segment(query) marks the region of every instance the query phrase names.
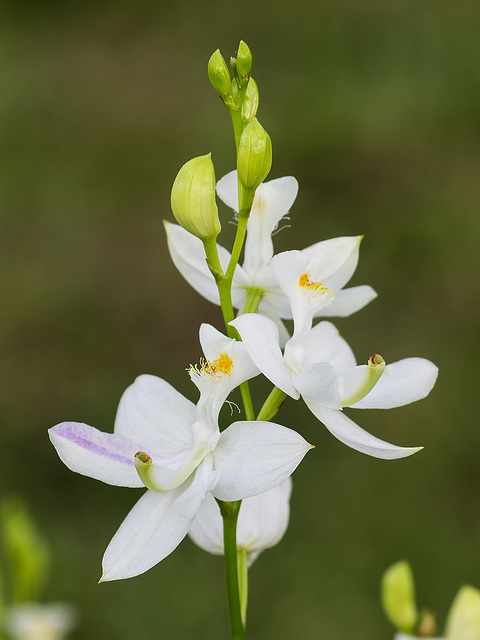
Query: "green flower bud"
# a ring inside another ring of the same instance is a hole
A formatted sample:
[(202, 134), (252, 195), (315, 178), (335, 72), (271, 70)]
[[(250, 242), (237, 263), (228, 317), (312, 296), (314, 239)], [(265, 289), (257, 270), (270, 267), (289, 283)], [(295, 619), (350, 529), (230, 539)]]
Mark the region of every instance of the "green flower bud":
[(447, 640), (478, 640), (480, 637), (480, 591), (470, 586), (464, 586), (459, 591), (452, 605), (447, 619), (445, 636)]
[(208, 74), (211, 84), (220, 96), (224, 99), (228, 97), (231, 93), (231, 77), (226, 63), (219, 49), (217, 49), (210, 58), (208, 64)]
[(410, 634), (414, 627), (418, 618), (418, 614), (415, 602), (415, 589), (413, 577), (410, 565), (406, 562), (402, 561), (396, 563), (387, 569), (382, 578), (381, 593), (383, 607), (387, 616), (394, 626), (405, 633)]
[(239, 144), (237, 160), (237, 167), (239, 180), (246, 188), (255, 189), (261, 184), (268, 174), (270, 170), (272, 162), (272, 146), (270, 137), (260, 124), (256, 118), (253, 118), (246, 126), (241, 136)]
[(247, 44), (242, 40), (239, 44), (236, 61), (236, 73), (241, 80), (249, 75), (252, 67), (252, 54)]
[(253, 119), (256, 115), (259, 103), (259, 95), (258, 88), (256, 83), (252, 77), (250, 77), (246, 90), (245, 97), (241, 109), (241, 115), (242, 121), (246, 123)]
[(171, 198), (171, 205), (173, 214), (179, 224), (190, 233), (201, 239), (216, 237), (221, 229), (215, 197), (215, 176), (213, 163), (210, 154), (192, 159), (184, 164), (176, 176), (172, 189)]

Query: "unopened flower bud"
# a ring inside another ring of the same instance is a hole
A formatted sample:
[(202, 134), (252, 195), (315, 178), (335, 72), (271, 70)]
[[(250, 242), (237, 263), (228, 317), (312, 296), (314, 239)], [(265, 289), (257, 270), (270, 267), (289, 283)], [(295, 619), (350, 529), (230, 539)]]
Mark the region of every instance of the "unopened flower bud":
[(383, 607), (386, 614), (390, 621), (399, 629), (409, 635), (412, 631), (418, 618), (418, 614), (415, 601), (415, 590), (413, 577), (410, 565), (406, 562), (402, 561), (396, 563), (387, 569), (382, 578), (381, 593)]
[(236, 61), (236, 73), (241, 80), (249, 75), (252, 67), (252, 54), (247, 44), (242, 40), (241, 40), (239, 44)]
[(242, 121), (246, 123), (253, 119), (256, 115), (259, 103), (259, 95), (258, 88), (256, 83), (252, 77), (250, 77), (247, 87), (243, 103), (242, 102), (241, 113)]
[(256, 118), (253, 118), (246, 126), (241, 136), (238, 149), (237, 164), (238, 176), (242, 184), (249, 189), (255, 189), (261, 184), (268, 174), (270, 170), (272, 162), (272, 146), (270, 137), (260, 124)]
[(453, 602), (447, 619), (445, 636), (447, 640), (472, 640), (480, 637), (480, 591), (470, 586), (464, 586), (459, 591)]
[(231, 93), (231, 77), (226, 63), (219, 49), (217, 49), (210, 58), (208, 64), (208, 74), (211, 84), (220, 96), (224, 99), (228, 97)]
[(177, 221), (182, 227), (195, 236), (201, 239), (216, 237), (221, 229), (215, 197), (215, 176), (213, 163), (210, 154), (192, 159), (184, 164), (177, 175), (172, 188), (171, 199), (172, 212)]

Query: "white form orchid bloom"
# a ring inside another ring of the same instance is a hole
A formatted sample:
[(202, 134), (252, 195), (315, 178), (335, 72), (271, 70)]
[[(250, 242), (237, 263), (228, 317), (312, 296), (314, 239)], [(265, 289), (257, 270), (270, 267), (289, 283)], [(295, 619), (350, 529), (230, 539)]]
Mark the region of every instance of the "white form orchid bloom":
[[(284, 177), (261, 184), (257, 189), (248, 223), (243, 266), (237, 265), (232, 286), (232, 302), (236, 309), (243, 310), (248, 291), (257, 291), (261, 298), (258, 308), (259, 312), (275, 321), (283, 334), (281, 340), (286, 341), (288, 336), (280, 319), (292, 319), (291, 307), (272, 269), (273, 248), (272, 233), (276, 230), (281, 219), (287, 214), (295, 199), (298, 191), (298, 183), (294, 177)], [(367, 284), (339, 291), (349, 280), (356, 268), (361, 236), (331, 239), (317, 243), (299, 253), (308, 257), (323, 273), (320, 279), (335, 278), (336, 298), (328, 308), (319, 309), (315, 316), (348, 316), (359, 310), (376, 297), (375, 291)], [(177, 225), (165, 222), (169, 250), (174, 264), (186, 280), (205, 298), (215, 304), (219, 305), (219, 297), (215, 281), (207, 266), (202, 242)], [(217, 184), (217, 194), (233, 211), (238, 211), (238, 196), (237, 173), (233, 171), (222, 178)], [(230, 257), (229, 251), (218, 245), (219, 258), (222, 268), (226, 270)]]
[(149, 375), (140, 376), (124, 393), (119, 404), (113, 434), (104, 433), (84, 424), (65, 422), (49, 430), (50, 437), (61, 459), (72, 470), (113, 485), (149, 488), (131, 510), (108, 546), (103, 559), (103, 580), (127, 578), (143, 573), (171, 553), (186, 535), (205, 495), (210, 491), (219, 499), (229, 501), (238, 500), (264, 492), (283, 482), (294, 470), (311, 446), (298, 433), (274, 423), (241, 421), (233, 423), (221, 434), (218, 427), (218, 413), (229, 393), (242, 382), (258, 374), (243, 345), (225, 336), (208, 324), (200, 327), (200, 341), (207, 360), (198, 368), (192, 367), (189, 374), (201, 393), (197, 406), (193, 404), (162, 379)]
[[(334, 294), (330, 287), (315, 281), (311, 261), (298, 251), (281, 253), (273, 259), (272, 266), (291, 305), (294, 322), (294, 335), (287, 342), (282, 355), (278, 330), (272, 321), (258, 314), (245, 314), (230, 322), (239, 333), (252, 359), (265, 376), (283, 392), (295, 399), (302, 396), (309, 408), (334, 436), (352, 448), (375, 457), (390, 459), (411, 455), (420, 449), (394, 446), (367, 433), (346, 416), (341, 409), (347, 406), (358, 408), (391, 408), (408, 404), (425, 397), (433, 387), (438, 373), (437, 367), (429, 361), (421, 358), (408, 358), (386, 367), (381, 356), (372, 356), (367, 365), (357, 366), (353, 352), (331, 323), (324, 321), (311, 328), (314, 314), (329, 305)], [(335, 278), (330, 278), (329, 283), (335, 284)]]
[[(274, 546), (281, 540), (288, 526), (290, 508), (289, 503), (292, 485), (291, 477), (284, 482), (267, 492), (243, 500), (239, 513), (237, 525), (237, 549), (246, 550), (250, 566), (263, 550)], [(200, 547), (209, 553), (220, 555), (224, 554), (223, 529), (223, 523), (219, 507), (212, 495), (208, 494), (202, 504), (192, 524), (189, 534), (190, 538)]]
[(30, 603), (21, 603), (8, 607), (5, 613), (5, 628), (12, 640), (64, 640), (75, 625), (76, 621), (76, 615), (73, 607), (67, 604), (59, 603), (46, 604)]

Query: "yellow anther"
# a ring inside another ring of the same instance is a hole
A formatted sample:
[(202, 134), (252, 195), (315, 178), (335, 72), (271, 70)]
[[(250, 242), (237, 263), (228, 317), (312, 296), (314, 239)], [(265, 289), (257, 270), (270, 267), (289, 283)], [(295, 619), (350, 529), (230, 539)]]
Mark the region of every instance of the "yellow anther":
[(325, 292), (323, 291), (328, 291), (328, 287), (324, 286), (324, 282), (320, 283), (310, 280), (310, 274), (305, 273), (300, 276), (299, 281), (299, 286), (306, 289), (320, 293)]
[(306, 292), (314, 294), (326, 300), (331, 300), (334, 296), (334, 291), (328, 287), (322, 282), (321, 283), (310, 280), (310, 273), (303, 273), (299, 278), (298, 284), (300, 288), (306, 290)]
[(212, 361), (204, 360), (202, 359), (199, 366), (191, 366), (191, 370), (194, 370), (197, 374), (209, 375), (207, 376), (216, 377), (225, 374), (230, 374), (233, 368), (233, 361), (227, 354), (221, 353), (218, 358)]

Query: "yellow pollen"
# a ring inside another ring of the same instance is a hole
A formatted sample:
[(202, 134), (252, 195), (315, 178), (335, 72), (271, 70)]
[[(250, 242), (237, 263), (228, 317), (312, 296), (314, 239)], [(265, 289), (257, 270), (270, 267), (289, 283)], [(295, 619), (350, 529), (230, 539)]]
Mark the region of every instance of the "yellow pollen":
[(300, 276), (299, 281), (299, 286), (314, 292), (321, 293), (328, 291), (328, 287), (324, 286), (323, 281), (322, 283), (314, 282), (310, 280), (310, 274), (305, 273)]
[(215, 377), (224, 374), (230, 374), (233, 368), (233, 361), (227, 354), (221, 353), (218, 358), (212, 361), (205, 360), (201, 360), (199, 368), (198, 366), (192, 367), (198, 374), (210, 375), (208, 376)]

